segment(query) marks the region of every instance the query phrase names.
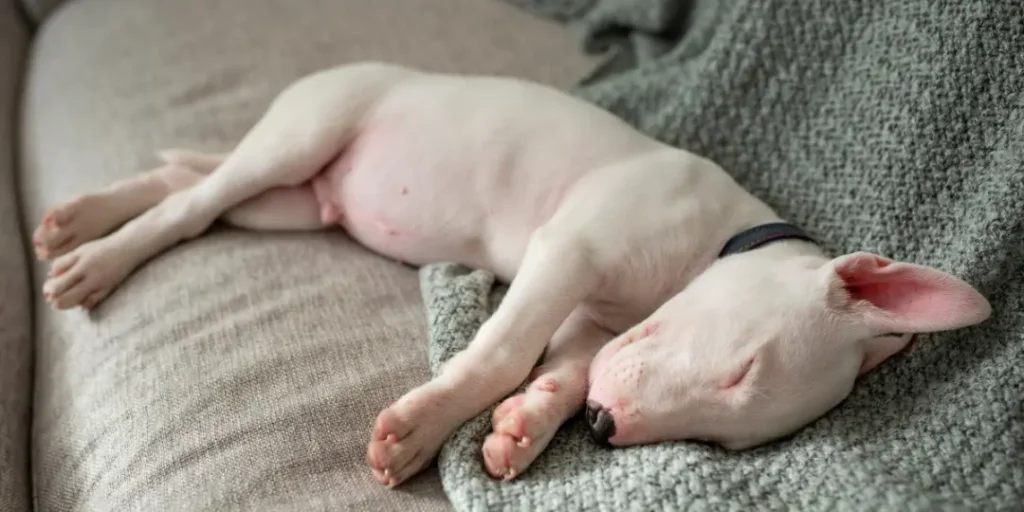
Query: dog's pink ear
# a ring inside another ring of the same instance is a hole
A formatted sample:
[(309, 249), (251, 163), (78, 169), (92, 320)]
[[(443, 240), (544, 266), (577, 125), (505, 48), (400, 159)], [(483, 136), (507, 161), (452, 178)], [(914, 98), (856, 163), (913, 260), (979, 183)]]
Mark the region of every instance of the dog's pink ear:
[(827, 264), (823, 269), (828, 275), (828, 306), (848, 317), (852, 315), (875, 335), (890, 333), (920, 333), (950, 330), (980, 323), (991, 315), (991, 307), (987, 300), (971, 286), (958, 278), (930, 267), (893, 261), (874, 254), (859, 252), (838, 257)]

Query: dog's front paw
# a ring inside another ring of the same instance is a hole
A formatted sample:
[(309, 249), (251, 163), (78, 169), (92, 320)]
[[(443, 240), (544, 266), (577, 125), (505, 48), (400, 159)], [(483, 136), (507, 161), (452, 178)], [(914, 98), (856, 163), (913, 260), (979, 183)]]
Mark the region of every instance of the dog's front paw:
[(566, 410), (569, 405), (557, 380), (550, 378), (542, 378), (533, 382), (525, 392), (508, 398), (495, 409), (492, 418), (493, 432), (489, 434), (483, 445), (483, 457), (488, 472), (494, 479), (511, 480), (523, 472), (539, 455), (549, 443), (564, 420)]
[(395, 487), (420, 471), (432, 461), (451, 432), (456, 426), (445, 414), (444, 404), (448, 398), (428, 383), (408, 393), (378, 415), (367, 449), (367, 460), (377, 481), (389, 487)]

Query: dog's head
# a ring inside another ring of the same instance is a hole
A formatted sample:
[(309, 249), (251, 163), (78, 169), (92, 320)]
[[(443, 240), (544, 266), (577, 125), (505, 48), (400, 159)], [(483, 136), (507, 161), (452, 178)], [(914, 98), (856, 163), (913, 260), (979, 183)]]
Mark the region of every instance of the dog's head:
[(982, 322), (992, 313), (988, 301), (965, 282), (933, 268), (892, 261), (869, 253), (853, 253), (829, 261), (819, 257), (792, 258), (766, 262), (751, 253), (722, 258), (636, 327), (607, 344), (596, 356), (591, 367), (587, 414), (595, 436), (617, 446), (672, 440), (704, 440), (731, 449), (743, 449), (788, 436), (826, 413), (847, 397), (857, 378), (902, 349), (910, 339), (910, 334), (950, 330)]

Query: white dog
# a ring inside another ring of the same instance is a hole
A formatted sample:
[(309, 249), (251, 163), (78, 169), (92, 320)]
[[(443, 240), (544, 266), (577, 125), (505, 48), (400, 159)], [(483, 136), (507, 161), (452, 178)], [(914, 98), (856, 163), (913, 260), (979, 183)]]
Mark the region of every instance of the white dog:
[(162, 154), (167, 165), (57, 207), (47, 214), (34, 236), (38, 257), (55, 260), (42, 291), (56, 308), (94, 307), (137, 267), (169, 246), (202, 234), (217, 218), (248, 229), (313, 230), (341, 224), (351, 237), (382, 255), (415, 265), (451, 261), (491, 271), (512, 285), (502, 305), (438, 377), (414, 389), (378, 415), (366, 456), (377, 480), (395, 486), (428, 464), (452, 431), (532, 378), (525, 392), (503, 400), (482, 451), (490, 475), (512, 479), (535, 459), (561, 424), (585, 406), (595, 438), (617, 446), (697, 438), (738, 450), (789, 435), (829, 411), (848, 395), (857, 377), (905, 347), (911, 334), (953, 329), (981, 322), (991, 314), (988, 301), (966, 283), (938, 270), (859, 252), (830, 259), (812, 241), (739, 186), (717, 164), (649, 138), (607, 112), (555, 90), (514, 79), (431, 74), (397, 66), (369, 63), (336, 68), (305, 77), (281, 93), (260, 121), (227, 156), (171, 150)]

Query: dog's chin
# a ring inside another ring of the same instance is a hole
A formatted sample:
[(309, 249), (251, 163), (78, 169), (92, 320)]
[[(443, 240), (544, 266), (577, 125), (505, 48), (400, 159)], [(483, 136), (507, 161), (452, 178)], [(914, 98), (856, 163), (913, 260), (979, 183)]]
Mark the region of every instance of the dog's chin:
[(656, 431), (656, 429), (645, 429), (640, 425), (622, 425), (619, 432), (614, 436), (608, 439), (608, 444), (614, 447), (624, 447), (639, 446), (663, 443), (681, 442), (686, 440), (687, 436), (678, 432)]
[(723, 449), (729, 451), (743, 451), (757, 446), (762, 443), (755, 440), (733, 439), (727, 439), (714, 443)]
[[(777, 440), (758, 437), (729, 437), (709, 435), (705, 436), (697, 435), (693, 432), (655, 432), (639, 429), (637, 424), (623, 427), (621, 434), (609, 438), (608, 444), (615, 447), (622, 447), (637, 446), (664, 443), (681, 443), (697, 445), (720, 449), (732, 452), (748, 450)], [(792, 433), (776, 438), (780, 440), (786, 440), (796, 435)]]
[(721, 440), (713, 443), (728, 451), (742, 451), (751, 450), (768, 445), (788, 442), (797, 436), (804, 427), (800, 427), (795, 430), (772, 436), (760, 436), (753, 438), (741, 438)]
[(647, 441), (630, 439), (626, 436), (621, 436), (617, 435), (608, 439), (608, 445), (614, 448), (624, 448), (634, 446), (639, 446), (647, 444), (652, 444), (659, 441)]

